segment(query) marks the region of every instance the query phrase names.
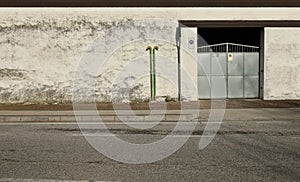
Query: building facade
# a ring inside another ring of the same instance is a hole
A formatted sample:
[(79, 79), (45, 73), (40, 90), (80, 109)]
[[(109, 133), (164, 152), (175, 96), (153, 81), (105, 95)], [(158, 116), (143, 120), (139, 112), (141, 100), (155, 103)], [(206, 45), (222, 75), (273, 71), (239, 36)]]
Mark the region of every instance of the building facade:
[[(140, 5), (136, 2), (124, 5), (119, 2), (107, 4), (90, 0), (84, 5), (73, 3), (67, 1), (63, 4), (47, 2), (43, 4), (17, 3), (2, 3), (0, 11), (0, 63), (0, 103), (65, 103), (72, 102), (74, 93), (81, 92), (87, 97), (82, 98), (83, 102), (109, 102), (140, 101), (149, 99), (150, 95), (149, 66), (149, 53), (145, 50), (147, 46), (158, 46), (156, 61), (157, 96), (177, 98), (179, 92), (183, 99), (190, 100), (219, 98), (259, 98), (269, 100), (300, 99), (300, 9), (296, 1), (287, 1), (285, 5), (279, 2), (270, 5), (268, 2), (260, 1), (253, 4), (243, 4), (233, 1), (222, 5), (220, 1), (213, 4), (198, 3), (191, 0), (185, 5), (181, 3), (151, 4), (147, 3)], [(220, 74), (213, 73), (215, 69), (219, 69)], [(229, 47), (237, 44), (237, 50)], [(8, 8), (14, 4), (21, 7)], [(77, 70), (84, 72), (84, 78), (80, 77), (81, 72)], [(26, 6), (44, 6), (26, 8)], [(87, 64), (88, 69), (81, 69)], [(208, 46), (209, 50), (201, 51)], [(219, 50), (212, 46), (220, 46)], [(82, 7), (67, 7), (72, 5)], [(82, 6), (97, 6), (87, 8)], [(55, 5), (64, 7), (54, 8)], [(80, 84), (73, 84), (80, 80)], [(253, 48), (250, 52), (247, 48)]]

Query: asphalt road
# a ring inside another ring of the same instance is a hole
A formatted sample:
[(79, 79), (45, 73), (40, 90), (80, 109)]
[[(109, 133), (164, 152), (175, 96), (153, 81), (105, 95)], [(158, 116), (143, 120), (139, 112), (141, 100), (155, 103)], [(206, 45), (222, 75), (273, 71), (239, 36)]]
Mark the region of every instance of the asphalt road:
[[(291, 118), (290, 120), (254, 121), (223, 121), (221, 128), (212, 142), (204, 150), (199, 150), (198, 146), (200, 138), (206, 123), (198, 124), (192, 136), (182, 148), (167, 158), (150, 164), (126, 164), (109, 159), (94, 149), (83, 137), (76, 123), (0, 123), (0, 181), (11, 181), (29, 179), (46, 181), (50, 180), (78, 180), (101, 181), (299, 181), (300, 177), (300, 120)], [(123, 124), (113, 123), (108, 123), (111, 132), (124, 140), (136, 143), (146, 143), (156, 141), (168, 135), (173, 128), (175, 123), (163, 123), (147, 131), (129, 128)], [(91, 122), (89, 132), (95, 133)], [(182, 133), (177, 133), (175, 137), (181, 138)], [(96, 131), (99, 135), (106, 134)]]

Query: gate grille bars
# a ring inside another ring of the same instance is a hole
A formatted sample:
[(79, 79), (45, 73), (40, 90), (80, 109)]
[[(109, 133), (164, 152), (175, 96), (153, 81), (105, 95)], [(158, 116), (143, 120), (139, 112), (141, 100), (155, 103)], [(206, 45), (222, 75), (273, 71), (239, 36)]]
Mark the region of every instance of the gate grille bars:
[(208, 52), (259, 52), (259, 47), (246, 45), (231, 43), (223, 43), (221, 44), (217, 44), (205, 46), (198, 47), (198, 53), (203, 52), (203, 53)]

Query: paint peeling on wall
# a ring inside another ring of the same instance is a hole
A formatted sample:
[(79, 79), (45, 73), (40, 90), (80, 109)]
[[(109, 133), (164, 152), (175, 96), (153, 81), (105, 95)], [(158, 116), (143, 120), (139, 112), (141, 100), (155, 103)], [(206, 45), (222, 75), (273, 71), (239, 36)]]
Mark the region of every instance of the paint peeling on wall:
[[(35, 19), (34, 17), (24, 18), (5, 19), (0, 24), (0, 65), (0, 103), (45, 103), (49, 104), (62, 103), (68, 103), (72, 102), (73, 83), (74, 75), (78, 64), (83, 55), (91, 53), (96, 54), (111, 51), (111, 42), (116, 41), (122, 46), (122, 40), (117, 36), (119, 32), (127, 31), (132, 27), (131, 33), (135, 34), (139, 34), (140, 40), (144, 39), (143, 35), (150, 31), (158, 32), (167, 37), (172, 36), (175, 42), (174, 28), (167, 25), (159, 24), (157, 25), (139, 21), (138, 23), (130, 19), (108, 20), (104, 21), (99, 18), (84, 16), (74, 16), (55, 19), (46, 16), (42, 19)], [(143, 64), (138, 63), (148, 74), (148, 54), (145, 50), (146, 45), (151, 44), (159, 45), (162, 49), (160, 51), (160, 55), (170, 57), (174, 60), (176, 60), (176, 45), (167, 45), (163, 42), (150, 41), (143, 41), (136, 44), (130, 44), (121, 47), (120, 51), (114, 52), (107, 63), (100, 72), (95, 75), (87, 74), (90, 79), (97, 80), (86, 87), (75, 91), (82, 92), (86, 95), (84, 102), (108, 102), (112, 101), (117, 102), (142, 101), (148, 100), (149, 96), (149, 84), (146, 78), (139, 80), (133, 74), (129, 74), (121, 80), (114, 80), (118, 73), (123, 70), (129, 64), (137, 62), (142, 62)], [(176, 89), (163, 80), (158, 79), (158, 87), (162, 95), (169, 95), (176, 96)], [(176, 61), (172, 61), (169, 74), (176, 76)], [(171, 63), (160, 60), (157, 66), (166, 67)], [(106, 42), (94, 42), (100, 38)], [(155, 30), (149, 30), (150, 26), (155, 27)], [(141, 56), (144, 60), (139, 59)]]

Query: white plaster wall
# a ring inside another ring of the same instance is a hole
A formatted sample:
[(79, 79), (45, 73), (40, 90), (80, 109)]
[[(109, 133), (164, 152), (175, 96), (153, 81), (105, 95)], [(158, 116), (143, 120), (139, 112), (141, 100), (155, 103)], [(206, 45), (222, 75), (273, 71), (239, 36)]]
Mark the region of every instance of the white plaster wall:
[[(160, 48), (158, 53), (161, 57), (157, 67), (161, 68), (165, 67), (169, 70), (162, 70), (157, 74), (163, 73), (170, 79), (163, 79), (164, 75), (158, 76), (158, 91), (157, 95), (162, 96), (170, 95), (172, 97), (177, 97), (177, 62), (177, 52), (175, 44), (175, 25), (166, 26), (162, 23), (149, 24), (145, 19), (162, 19), (166, 21), (191, 20), (300, 20), (300, 8), (0, 8), (0, 103), (63, 103), (72, 101), (72, 85), (75, 71), (83, 56), (97, 50), (99, 57), (111, 50), (111, 42), (122, 45), (122, 39), (116, 37), (112, 39), (108, 38), (116, 31), (122, 32), (122, 27), (129, 25), (136, 27), (132, 33), (142, 39), (146, 37), (142, 33), (148, 33), (154, 30), (158, 36), (170, 41), (168, 44), (158, 41), (145, 40), (133, 47), (122, 47), (122, 57), (112, 58), (116, 61), (107, 65), (106, 69), (90, 75), (85, 73), (97, 81), (94, 86), (86, 90), (78, 90), (92, 96), (86, 99), (89, 103), (94, 98), (98, 101), (112, 101), (111, 95), (116, 88), (119, 93), (126, 88), (126, 84), (131, 83), (131, 96), (140, 99), (147, 99), (149, 95), (149, 85), (148, 78), (140, 79), (136, 78), (127, 82), (119, 81), (118, 88), (112, 82), (122, 64), (134, 63), (138, 59), (137, 52), (144, 60), (137, 64), (137, 68), (146, 67), (148, 54), (145, 50), (145, 46), (157, 44)], [(265, 98), (299, 98), (299, 90), (289, 81), (298, 80), (293, 72), (289, 77), (294, 77), (290, 80), (283, 77), (279, 77), (275, 72), (277, 65), (268, 63), (278, 59), (271, 55), (275, 53), (273, 46), (267, 46), (266, 55), (272, 56), (266, 60)], [(283, 79), (286, 83), (287, 88), (295, 88), (288, 93), (284, 90), (271, 91), (275, 84), (277, 79)], [(289, 40), (288, 36), (294, 35), (298, 36), (297, 30), (287, 29), (282, 31), (283, 36)], [(270, 31), (270, 37), (278, 37), (276, 29), (266, 30), (266, 36)], [(292, 47), (290, 55), (298, 55), (298, 51)], [(93, 45), (100, 36), (104, 41)], [(296, 58), (288, 61), (292, 63), (296, 62)], [(293, 68), (294, 73), (299, 69)], [(96, 57), (92, 60), (97, 62)], [(192, 65), (183, 65), (188, 67)]]
[[(62, 23), (43, 18), (35, 25), (29, 22), (17, 26), (12, 21), (12, 26), (2, 28), (1, 35), (1, 67), (0, 72), (1, 79), (0, 86), (1, 102), (44, 103), (57, 103), (72, 102), (72, 91), (83, 93), (80, 101), (91, 103), (94, 99), (99, 102), (115, 101), (120, 102), (131, 100), (144, 100), (149, 98), (149, 53), (145, 50), (148, 45), (159, 46), (157, 61), (157, 95), (175, 97), (177, 89), (175, 85), (177, 77), (177, 66), (175, 38), (176, 24), (159, 20), (137, 21), (128, 19), (114, 20), (94, 20), (81, 16), (74, 16), (72, 20), (67, 19)], [(73, 85), (75, 72), (82, 67), (88, 67), (84, 72), (83, 82), (80, 87), (74, 88)]]
[[(198, 99), (198, 95), (197, 90), (198, 90), (197, 77), (198, 64), (196, 63), (198, 62), (197, 55), (197, 28), (195, 27), (183, 27), (181, 31), (181, 58), (182, 72), (181, 70), (182, 75), (181, 78), (182, 78), (181, 82), (182, 86), (182, 98), (185, 99), (185, 98), (189, 100), (196, 100)], [(190, 41), (194, 41), (192, 45)]]
[(300, 34), (300, 28), (265, 28), (265, 55), (264, 88), (264, 99), (270, 100), (283, 99), (300, 99)]

